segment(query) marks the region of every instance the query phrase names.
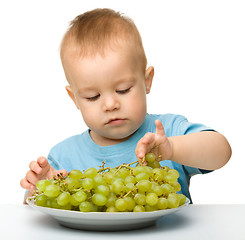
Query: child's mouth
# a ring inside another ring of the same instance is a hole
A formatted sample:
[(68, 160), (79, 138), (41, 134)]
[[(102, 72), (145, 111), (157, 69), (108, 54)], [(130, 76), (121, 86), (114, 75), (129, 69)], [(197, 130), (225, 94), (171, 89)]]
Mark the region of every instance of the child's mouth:
[(127, 119), (112, 119), (106, 124), (114, 126), (116, 125), (120, 125), (123, 124), (126, 120)]

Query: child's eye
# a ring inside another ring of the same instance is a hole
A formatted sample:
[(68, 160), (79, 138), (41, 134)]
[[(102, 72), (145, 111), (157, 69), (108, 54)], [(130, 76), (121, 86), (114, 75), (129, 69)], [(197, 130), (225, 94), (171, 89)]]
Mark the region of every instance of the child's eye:
[(88, 101), (93, 101), (97, 100), (100, 96), (99, 93), (98, 95), (91, 97), (87, 98)]
[(117, 93), (122, 94), (128, 93), (130, 90), (130, 88), (126, 88), (128, 89), (120, 90), (116, 91)]

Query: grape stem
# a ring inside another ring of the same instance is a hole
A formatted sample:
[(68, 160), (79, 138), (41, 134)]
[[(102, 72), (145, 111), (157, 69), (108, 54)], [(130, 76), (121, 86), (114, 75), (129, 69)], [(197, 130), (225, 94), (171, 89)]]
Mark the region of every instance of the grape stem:
[(130, 193), (132, 193), (136, 190), (138, 189), (136, 188), (134, 189), (133, 189), (128, 192), (123, 196), (121, 197), (123, 198), (127, 197)]
[(109, 167), (105, 167), (107, 168), (100, 168), (97, 172), (99, 173), (104, 171), (112, 169)]
[(130, 164), (131, 165), (136, 163), (139, 161), (137, 161), (127, 164), (123, 164), (115, 168), (117, 168), (117, 170), (114, 174), (115, 176), (117, 172), (122, 168), (123, 168), (123, 167), (128, 169), (131, 170)]

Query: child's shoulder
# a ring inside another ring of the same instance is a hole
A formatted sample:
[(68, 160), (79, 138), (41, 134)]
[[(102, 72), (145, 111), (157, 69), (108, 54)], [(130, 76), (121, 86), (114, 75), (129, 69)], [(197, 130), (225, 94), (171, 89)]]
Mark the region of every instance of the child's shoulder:
[(76, 147), (77, 146), (81, 145), (84, 141), (84, 140), (86, 137), (87, 136), (86, 131), (81, 134), (74, 135), (67, 138), (58, 143), (51, 148), (53, 149), (57, 149), (61, 150), (61, 149), (65, 150)]
[(172, 124), (177, 122), (186, 121), (187, 121), (186, 117), (183, 116), (179, 114), (167, 113), (165, 114), (148, 114), (147, 117), (149, 118), (151, 122), (155, 122), (155, 120), (159, 120), (164, 124), (168, 124), (166, 125)]
[(148, 124), (148, 130), (152, 132), (154, 132), (156, 127), (155, 126), (155, 120), (160, 120), (164, 126), (165, 132), (168, 137), (174, 135), (179, 135), (179, 130), (181, 125), (184, 125), (182, 124), (189, 121), (183, 116), (178, 114), (168, 113), (166, 114), (149, 114), (147, 115), (148, 121), (147, 126)]

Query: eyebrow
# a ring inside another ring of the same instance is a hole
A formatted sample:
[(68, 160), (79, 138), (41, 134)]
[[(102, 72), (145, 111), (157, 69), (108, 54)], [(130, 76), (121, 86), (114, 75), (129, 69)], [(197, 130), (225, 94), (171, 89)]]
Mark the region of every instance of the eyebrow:
[[(129, 83), (137, 81), (136, 80), (136, 78), (134, 77), (124, 77), (126, 78), (122, 78), (115, 81), (115, 85), (117, 85), (121, 83), (125, 82)], [(86, 87), (85, 85), (85, 87), (78, 89), (77, 93), (80, 94), (85, 91), (94, 91), (94, 87), (92, 86), (88, 86)]]
[(123, 82), (135, 82), (136, 80), (136, 78), (134, 77), (129, 77), (127, 78), (122, 78), (116, 81), (117, 84)]
[(89, 86), (90, 87), (84, 87), (77, 90), (77, 93), (80, 94), (85, 91), (94, 91), (94, 88)]

